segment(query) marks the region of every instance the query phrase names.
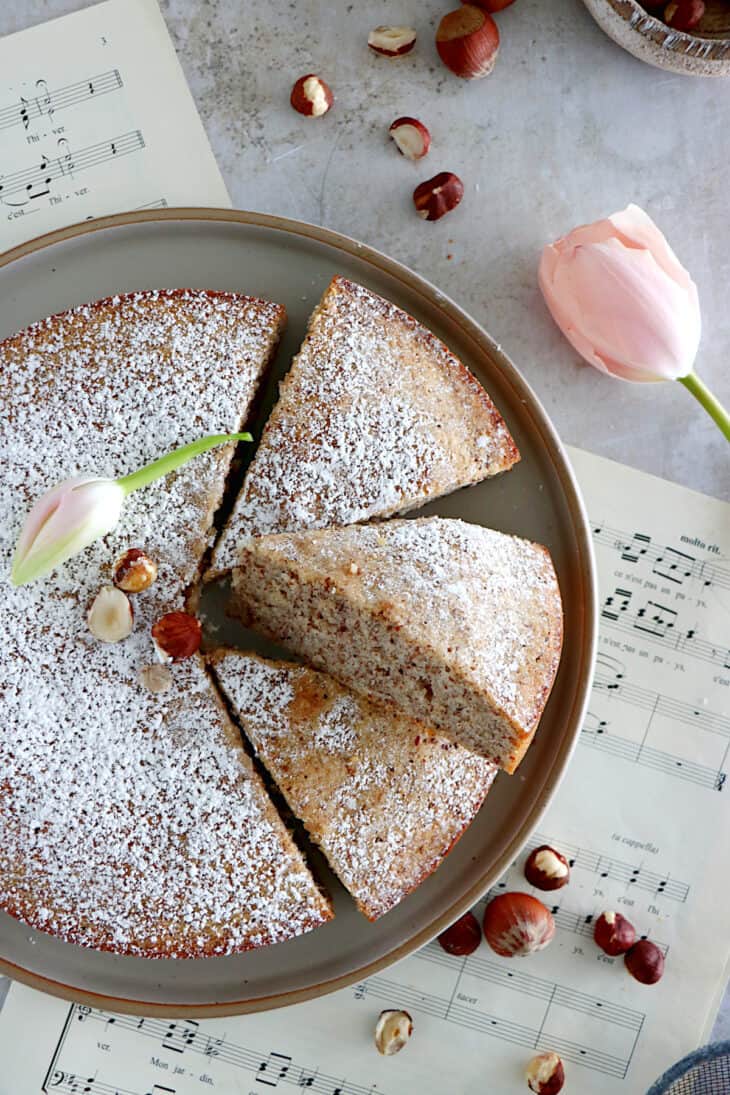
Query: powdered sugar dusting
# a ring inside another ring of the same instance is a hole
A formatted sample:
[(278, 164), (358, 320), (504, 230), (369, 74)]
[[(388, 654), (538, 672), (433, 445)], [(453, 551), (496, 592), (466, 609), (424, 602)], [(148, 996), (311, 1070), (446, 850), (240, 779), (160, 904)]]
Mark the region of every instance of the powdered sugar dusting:
[(494, 778), (496, 767), (388, 707), (373, 704), (340, 687), (330, 677), (298, 665), (266, 662), (254, 655), (229, 652), (213, 656), (214, 670), (256, 751), (275, 779), (294, 813), (299, 816), (363, 911), (373, 920), (395, 905), (433, 871), (476, 814)]
[[(185, 587), (194, 579), (230, 454), (230, 447), (217, 449), (127, 500), (119, 529), (47, 578), (17, 590), (9, 585), (10, 560), (24, 516), (33, 499), (62, 479), (82, 471), (117, 477), (202, 434), (239, 430), (278, 333), (283, 310), (265, 302), (223, 293), (161, 291), (133, 294), (54, 317), (0, 345), (0, 399), (5, 487), (0, 504), (0, 613), (2, 618), (0, 778), (3, 839), (0, 845), (0, 905), (35, 926), (77, 943), (146, 956), (226, 953), (289, 937), (316, 925), (330, 914), (257, 778), (197, 658), (173, 666), (173, 688), (165, 694), (150, 694), (138, 682), (139, 669), (153, 660), (149, 627), (164, 612), (185, 607)], [(159, 564), (159, 577), (150, 590), (134, 597), (135, 630), (128, 640), (111, 646), (97, 642), (85, 626), (86, 611), (121, 550), (141, 545)]]
[[(245, 608), (248, 597), (257, 595), (247, 588), (246, 572), (250, 562), (281, 562), (289, 572), (296, 567), (298, 581), (318, 587), (323, 582), (328, 594), (343, 597), (363, 619), (382, 621), (415, 651), (426, 651), (473, 695), (483, 697), (488, 708), (504, 714), (522, 735), (534, 730), (553, 680), (562, 643), (562, 613), (559, 589), (550, 558), (544, 547), (460, 520), (424, 518), (296, 534), (283, 534), (254, 541), (246, 552), (243, 566), (234, 573), (234, 588), (239, 591)], [(320, 625), (316, 618), (311, 621), (312, 642), (297, 631), (275, 636), (320, 666), (336, 671), (331, 663), (313, 654)], [(367, 674), (345, 628), (330, 652), (335, 661), (341, 649), (351, 668), (358, 662), (358, 679), (342, 678), (361, 690)], [(447, 726), (433, 716), (446, 733), (459, 739), (458, 715)], [(424, 707), (409, 712), (424, 717), (430, 701), (424, 696)], [(268, 608), (263, 607), (258, 623), (268, 627)]]
[(232, 516), (215, 552), (213, 570), (223, 570), (235, 564), (242, 539), (263, 533), (347, 524), (409, 510), (441, 495), (510, 467), (518, 457), (506, 426), (484, 390), (442, 343), (404, 312), (362, 287), (335, 277), (310, 322), (309, 333), (281, 389), (280, 400), (269, 421)]

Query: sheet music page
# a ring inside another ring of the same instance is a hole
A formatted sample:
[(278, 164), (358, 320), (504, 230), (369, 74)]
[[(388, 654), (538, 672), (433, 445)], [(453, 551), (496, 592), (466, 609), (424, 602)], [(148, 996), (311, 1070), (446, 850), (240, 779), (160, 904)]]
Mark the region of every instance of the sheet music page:
[[(0, 1095), (60, 1092), (94, 1095), (201, 1095), (208, 1091), (254, 1095), (298, 1089), (333, 1095), (480, 1095), (523, 1091), (525, 1063), (536, 1050), (553, 1049), (565, 1059), (567, 1091), (606, 1095), (638, 1095), (675, 1060), (707, 1038), (726, 980), (728, 964), (727, 908), (730, 886), (728, 751), (730, 744), (730, 506), (578, 450), (571, 452), (593, 524), (602, 600), (598, 668), (590, 708), (569, 773), (530, 847), (547, 841), (563, 851), (572, 863), (571, 885), (544, 898), (552, 905), (558, 929), (551, 947), (526, 959), (501, 959), (484, 944), (469, 958), (450, 957), (435, 942), (396, 966), (334, 996), (267, 1014), (199, 1022), (129, 1018), (51, 999), (15, 984), (0, 1016)], [(593, 919), (609, 907), (621, 911), (666, 952), (666, 974), (657, 986), (642, 986), (592, 942)], [(374, 1025), (381, 1008), (407, 1008), (416, 1022), (412, 1042), (395, 1058), (380, 1058), (371, 1042)], [(494, 891), (527, 887), (521, 869), (529, 847)]]
[(230, 201), (178, 61), (156, 0), (108, 0), (95, 6), (0, 39), (0, 251), (50, 230), (93, 217), (134, 209), (182, 205), (230, 206)]

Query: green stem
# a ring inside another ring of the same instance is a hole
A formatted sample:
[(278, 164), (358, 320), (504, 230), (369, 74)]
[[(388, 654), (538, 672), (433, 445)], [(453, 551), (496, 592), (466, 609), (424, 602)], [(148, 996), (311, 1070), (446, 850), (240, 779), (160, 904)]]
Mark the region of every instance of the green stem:
[(685, 377), (679, 378), (681, 382), (698, 401), (713, 419), (724, 435), (726, 439), (730, 440), (730, 415), (695, 373), (691, 372)]
[(193, 458), (219, 445), (232, 441), (252, 441), (251, 433), (241, 433), (209, 435), (175, 450), (160, 458), (131, 474), (118, 479), (117, 483), (123, 490), (126, 495), (145, 486), (175, 470)]

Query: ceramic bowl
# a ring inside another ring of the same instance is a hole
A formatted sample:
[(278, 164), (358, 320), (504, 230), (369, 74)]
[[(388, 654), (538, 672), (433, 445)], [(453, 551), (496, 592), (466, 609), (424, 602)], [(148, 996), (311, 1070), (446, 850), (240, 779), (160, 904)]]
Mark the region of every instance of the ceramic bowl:
[(707, 0), (706, 11), (698, 27), (691, 33), (672, 30), (657, 16), (649, 14), (637, 0), (584, 0), (585, 5), (601, 28), (616, 42), (635, 57), (659, 68), (687, 75), (706, 76), (730, 76), (730, 4), (725, 0)]

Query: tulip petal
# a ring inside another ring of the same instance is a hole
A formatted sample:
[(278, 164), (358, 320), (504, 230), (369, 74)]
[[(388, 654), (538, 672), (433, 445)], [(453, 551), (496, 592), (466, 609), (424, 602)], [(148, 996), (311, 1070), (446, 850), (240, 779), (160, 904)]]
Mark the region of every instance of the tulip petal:
[(584, 226), (544, 249), (539, 270), (540, 286), (555, 321), (578, 352), (591, 364), (603, 371), (627, 379), (642, 381), (679, 378), (691, 370), (700, 340), (701, 322), (696, 290), (690, 278), (690, 290), (676, 282), (648, 250), (627, 246), (614, 235), (606, 239), (606, 228), (610, 221), (602, 221), (593, 226)]
[(570, 272), (572, 284), (579, 286), (580, 329), (593, 345), (595, 353), (604, 361), (621, 361), (626, 368), (642, 374), (641, 379), (676, 379), (690, 372), (698, 349), (700, 334), (699, 311), (694, 309), (687, 295), (655, 261), (651, 252), (626, 250), (616, 239), (605, 243), (577, 249)]
[(125, 493), (115, 481), (88, 477), (78, 477), (60, 484), (38, 500), (30, 512), (20, 536), (13, 562), (11, 578), (14, 585), (20, 585), (49, 572), (113, 529), (118, 522)]
[(697, 292), (695, 284), (687, 271), (682, 265), (671, 248), (666, 238), (648, 214), (640, 207), (632, 203), (627, 206), (625, 210), (612, 214), (608, 219), (615, 229), (614, 233), (627, 247), (642, 248), (650, 252), (658, 264), (668, 276), (684, 289)]

